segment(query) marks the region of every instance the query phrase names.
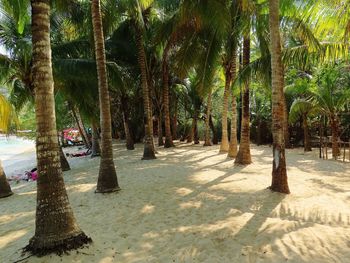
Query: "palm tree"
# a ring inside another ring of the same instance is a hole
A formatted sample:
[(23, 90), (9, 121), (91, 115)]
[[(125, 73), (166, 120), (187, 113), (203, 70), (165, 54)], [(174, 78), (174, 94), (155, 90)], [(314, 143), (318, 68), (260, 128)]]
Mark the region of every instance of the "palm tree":
[(113, 158), (112, 137), (112, 130), (110, 106), (110, 101), (108, 87), (106, 62), (104, 40), (102, 24), (102, 20), (99, 0), (92, 0), (91, 5), (92, 20), (94, 35), (95, 51), (99, 92), (100, 113), (101, 127), (101, 154), (99, 175), (98, 179), (96, 193), (108, 193), (120, 190)]
[[(243, 84), (242, 105), (242, 115), (240, 139), (240, 143), (239, 150), (237, 156), (235, 160), (235, 164), (247, 165), (252, 163), (250, 149), (250, 107), (249, 103), (250, 99), (250, 93), (249, 89), (250, 81), (248, 78)], [(250, 63), (250, 36), (245, 36), (243, 42), (243, 65), (245, 66)]]
[(91, 242), (91, 239), (85, 235), (79, 227), (76, 221), (71, 208), (66, 191), (59, 159), (59, 149), (56, 128), (54, 98), (54, 87), (51, 63), (50, 24), (50, 0), (31, 0), (32, 14), (32, 35), (33, 51), (32, 70), (33, 84), (35, 92), (37, 130), (37, 139), (36, 143), (38, 172), (37, 189), (36, 224), (35, 233), (29, 242), (25, 249), (33, 254), (41, 255), (53, 252), (75, 249), (87, 243)]
[(212, 104), (212, 90), (210, 90), (207, 97), (207, 108), (205, 122), (205, 139), (204, 146), (212, 146), (212, 144), (210, 136), (210, 120)]
[(273, 158), (272, 181), (270, 188), (273, 191), (288, 194), (290, 193), (288, 183), (286, 166), (286, 162), (284, 140), (284, 127), (283, 123), (285, 118), (283, 106), (284, 99), (284, 95), (283, 91), (284, 87), (284, 76), (282, 60), (281, 42), (279, 28), (279, 0), (269, 0), (269, 19), (270, 39), (271, 57), (272, 79), (272, 122), (273, 144)]
[(314, 106), (311, 102), (307, 100), (302, 98), (295, 99), (291, 107), (289, 115), (289, 120), (292, 124), (296, 122), (302, 118), (302, 122), (304, 138), (304, 150), (305, 152), (312, 151), (310, 138), (309, 131), (308, 118), (311, 114), (315, 112), (316, 108)]

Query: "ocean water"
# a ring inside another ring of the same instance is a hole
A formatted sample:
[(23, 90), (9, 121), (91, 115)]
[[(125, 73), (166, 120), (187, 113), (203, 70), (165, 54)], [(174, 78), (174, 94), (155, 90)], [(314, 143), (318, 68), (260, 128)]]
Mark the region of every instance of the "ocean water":
[(4, 161), (13, 159), (16, 156), (24, 153), (29, 152), (35, 151), (35, 145), (34, 141), (25, 139), (19, 138), (15, 136), (6, 137), (4, 136), (0, 136), (0, 160)]
[(21, 175), (25, 173), (25, 172), (37, 166), (36, 165), (35, 142), (31, 140), (27, 140), (13, 136), (8, 137), (0, 136), (0, 158), (1, 162), (6, 174), (6, 176), (10, 177), (16, 175)]

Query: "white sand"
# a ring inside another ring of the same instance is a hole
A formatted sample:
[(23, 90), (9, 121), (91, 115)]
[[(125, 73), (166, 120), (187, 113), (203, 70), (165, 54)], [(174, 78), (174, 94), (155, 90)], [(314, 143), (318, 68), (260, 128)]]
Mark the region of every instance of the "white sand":
[[(71, 202), (80, 226), (95, 242), (88, 247), (61, 257), (54, 255), (41, 258), (32, 257), (22, 262), (97, 262), (101, 263), (114, 262), (221, 262), (350, 262), (350, 163), (344, 164), (339, 162), (319, 160), (316, 151), (305, 155), (299, 150), (288, 151), (289, 181), (292, 194), (287, 196), (271, 192), (265, 189), (270, 183), (271, 165), (271, 148), (252, 146), (253, 164), (247, 167), (233, 167), (233, 161), (218, 153), (218, 147), (205, 148), (201, 146), (182, 145), (174, 149), (159, 149), (158, 159), (153, 161), (141, 161), (142, 145), (138, 145), (136, 151), (128, 152), (119, 143), (115, 148), (115, 157), (120, 184), (123, 190), (118, 193), (106, 195), (94, 194), (99, 161), (86, 158), (73, 159), (72, 170), (64, 174)], [(22, 183), (13, 187), (14, 196), (0, 201), (0, 262), (12, 262), (21, 258), (20, 249), (26, 245), (34, 230), (35, 202), (35, 183)]]

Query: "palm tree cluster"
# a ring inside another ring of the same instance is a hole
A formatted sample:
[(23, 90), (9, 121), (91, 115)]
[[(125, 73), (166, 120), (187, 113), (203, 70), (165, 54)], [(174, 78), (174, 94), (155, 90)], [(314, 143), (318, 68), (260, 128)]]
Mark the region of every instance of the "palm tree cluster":
[[(143, 140), (144, 148), (142, 160), (151, 160), (157, 158), (154, 135), (158, 136), (158, 145), (167, 148), (175, 147), (174, 139), (199, 144), (202, 138), (206, 147), (220, 142), (220, 152), (235, 160), (235, 165), (250, 165), (253, 161), (250, 149), (251, 139), (259, 144), (271, 142), (273, 159), (271, 191), (290, 194), (287, 177), (285, 148), (297, 144), (300, 139), (298, 131), (302, 127), (305, 152), (311, 150), (310, 126), (314, 123), (330, 123), (333, 155), (339, 154), (338, 141), (343, 132), (341, 128), (348, 120), (346, 114), (349, 104), (350, 78), (348, 60), (349, 15), (346, 8), (348, 1), (342, 1), (335, 7), (327, 1), (231, 0), (79, 0), (50, 1), (46, 0), (2, 0), (0, 4), (0, 42), (7, 52), (0, 55), (0, 80), (10, 90), (8, 98), (0, 96), (0, 130), (6, 133), (15, 114), (19, 115), (29, 107), (35, 107), (37, 164), (38, 168), (36, 230), (26, 249), (34, 254), (44, 254), (74, 249), (92, 241), (78, 226), (67, 196), (62, 171), (70, 169), (58, 139), (58, 131), (74, 123), (79, 129), (86, 146), (93, 148), (93, 156), (100, 156), (100, 166), (96, 193), (110, 193), (120, 190), (113, 156), (112, 137), (125, 138), (127, 150), (134, 150), (134, 144)], [(0, 198), (13, 194), (0, 164)], [(92, 128), (92, 137), (87, 136), (85, 125)], [(322, 12), (324, 19), (316, 17)]]

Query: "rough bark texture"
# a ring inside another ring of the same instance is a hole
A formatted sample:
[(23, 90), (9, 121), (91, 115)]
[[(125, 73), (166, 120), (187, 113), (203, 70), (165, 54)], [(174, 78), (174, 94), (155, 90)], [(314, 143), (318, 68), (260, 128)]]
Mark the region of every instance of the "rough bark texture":
[(147, 67), (146, 56), (144, 48), (143, 39), (143, 34), (140, 28), (136, 25), (136, 33), (137, 31), (136, 41), (138, 53), (138, 61), (141, 72), (141, 82), (143, 94), (144, 110), (144, 119), (145, 131), (144, 146), (144, 150), (142, 160), (149, 160), (156, 159), (153, 139), (152, 120), (152, 113), (150, 104), (149, 91), (147, 76)]
[(205, 123), (205, 139), (204, 146), (212, 146), (210, 134), (210, 120), (212, 104), (212, 91), (210, 91), (208, 95), (207, 102), (207, 109)]
[(187, 139), (187, 143), (192, 143), (194, 138), (195, 128), (196, 122), (195, 117), (193, 117), (192, 122), (191, 128), (188, 135)]
[(110, 106), (110, 100), (108, 88), (107, 75), (105, 51), (102, 23), (102, 19), (99, 0), (92, 0), (91, 10), (92, 14), (92, 20), (94, 36), (95, 52), (98, 79), (100, 111), (101, 143), (101, 153), (99, 174), (98, 179), (96, 193), (107, 193), (120, 190), (113, 158), (112, 135), (112, 128)]
[[(228, 157), (232, 158), (236, 158), (238, 149), (237, 134), (237, 100), (232, 90), (231, 93), (231, 116), (232, 114), (231, 121), (231, 126), (230, 141), (229, 146)], [(231, 73), (232, 79), (233, 81), (236, 77), (237, 63), (237, 58), (236, 51), (235, 49), (233, 53), (232, 64)]]
[(1, 161), (0, 162), (0, 198), (4, 198), (12, 195), (14, 193), (11, 190), (11, 188), (6, 178), (5, 172), (4, 172)]
[(164, 111), (165, 129), (165, 142), (164, 146), (165, 148), (169, 148), (174, 147), (173, 138), (172, 140), (171, 125), (170, 113), (169, 104), (169, 82), (168, 59), (168, 55), (170, 48), (169, 42), (164, 51), (163, 56), (162, 68), (163, 94)]
[[(242, 103), (242, 117), (241, 124), (240, 143), (239, 150), (237, 156), (235, 160), (235, 164), (248, 165), (252, 163), (250, 148), (250, 93), (249, 88), (250, 82), (249, 80), (245, 81), (243, 86)], [(243, 50), (243, 66), (249, 65), (250, 61), (250, 37), (244, 37)]]
[(230, 66), (225, 66), (225, 71), (226, 69), (225, 76), (225, 86), (223, 98), (222, 115), (222, 134), (220, 148), (220, 153), (223, 153), (228, 152), (229, 148), (228, 131), (227, 117), (228, 113), (228, 100), (230, 92), (229, 91), (231, 84), (232, 77), (231, 76), (231, 71)]
[(38, 174), (37, 187), (37, 199), (35, 232), (25, 249), (33, 254), (42, 255), (54, 252), (61, 253), (64, 251), (78, 248), (92, 241), (81, 230), (77, 224), (67, 196), (60, 164), (60, 156), (57, 136), (54, 97), (54, 85), (52, 73), (51, 58), (50, 31), (50, 0), (32, 0), (32, 27), (33, 61), (32, 70), (33, 84), (35, 91), (35, 97), (37, 132), (36, 146)]
[(288, 194), (290, 193), (288, 183), (285, 152), (284, 137), (284, 120), (285, 116), (283, 107), (284, 99), (284, 94), (283, 90), (284, 86), (284, 76), (281, 52), (281, 43), (279, 29), (279, 0), (269, 0), (269, 8), (270, 12), (269, 19), (271, 54), (272, 76), (272, 122), (273, 144), (273, 158), (272, 179), (272, 183), (270, 187), (272, 191)]
[(304, 150), (305, 152), (312, 151), (310, 139), (309, 133), (309, 129), (307, 121), (307, 116), (305, 115), (303, 115), (303, 125), (304, 141)]
[(99, 140), (99, 136), (98, 127), (97, 125), (93, 120), (92, 125), (92, 141), (91, 154), (91, 158), (93, 158), (101, 155), (101, 150)]

